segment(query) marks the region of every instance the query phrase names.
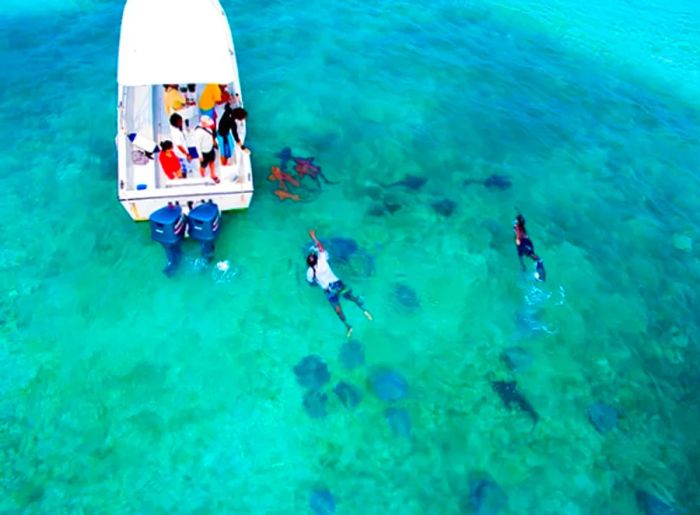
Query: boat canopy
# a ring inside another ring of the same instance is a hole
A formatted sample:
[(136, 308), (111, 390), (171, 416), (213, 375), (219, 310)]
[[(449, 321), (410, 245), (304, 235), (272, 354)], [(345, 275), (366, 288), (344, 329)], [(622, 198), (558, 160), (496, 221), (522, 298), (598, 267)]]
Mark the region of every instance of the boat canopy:
[(218, 0), (127, 0), (123, 14), (119, 49), (118, 72), (117, 82), (123, 86), (137, 86), (163, 84), (211, 83), (226, 84), (237, 81), (237, 73), (232, 36), (226, 15)]

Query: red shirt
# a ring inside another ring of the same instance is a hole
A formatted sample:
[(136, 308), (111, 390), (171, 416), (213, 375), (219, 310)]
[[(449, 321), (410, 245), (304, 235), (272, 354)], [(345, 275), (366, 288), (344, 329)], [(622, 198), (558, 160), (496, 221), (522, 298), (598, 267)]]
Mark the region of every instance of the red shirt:
[(164, 172), (169, 179), (173, 179), (176, 177), (176, 173), (181, 170), (181, 164), (179, 159), (171, 149), (166, 151), (161, 151), (159, 154), (159, 161), (162, 168)]

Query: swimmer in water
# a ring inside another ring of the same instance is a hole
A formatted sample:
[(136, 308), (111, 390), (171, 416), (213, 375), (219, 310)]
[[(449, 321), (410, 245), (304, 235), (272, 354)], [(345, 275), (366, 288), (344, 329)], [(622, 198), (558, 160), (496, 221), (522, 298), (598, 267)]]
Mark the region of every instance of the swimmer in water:
[(546, 273), (544, 268), (543, 261), (534, 251), (534, 246), (526, 231), (525, 220), (521, 214), (518, 214), (514, 222), (515, 241), (522, 270), (527, 270), (523, 261), (523, 256), (531, 258), (536, 264), (535, 278), (540, 281), (545, 281), (546, 277)]
[(328, 263), (329, 259), (328, 253), (315, 235), (315, 231), (311, 230), (309, 233), (314, 243), (317, 250), (312, 250), (308, 255), (306, 260), (307, 266), (307, 281), (313, 285), (318, 285), (324, 290), (327, 298), (333, 307), (337, 315), (344, 324), (346, 328), (346, 334), (349, 338), (352, 332), (352, 327), (347, 321), (340, 304), (340, 296), (353, 302), (361, 309), (368, 320), (373, 320), (370, 312), (366, 310), (361, 299), (352, 294), (351, 289), (346, 286), (333, 272)]

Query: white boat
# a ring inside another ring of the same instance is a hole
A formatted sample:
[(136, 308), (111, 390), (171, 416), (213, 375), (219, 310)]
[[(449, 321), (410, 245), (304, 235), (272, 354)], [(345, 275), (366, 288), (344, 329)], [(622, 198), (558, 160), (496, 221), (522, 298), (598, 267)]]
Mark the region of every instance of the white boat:
[[(200, 175), (198, 159), (183, 161), (189, 169), (185, 178), (169, 179), (162, 170), (157, 154), (151, 154), (163, 140), (171, 140), (171, 128), (164, 102), (164, 84), (177, 85), (187, 100), (187, 105), (176, 111), (185, 121), (184, 132), (188, 146), (192, 143), (193, 133), (201, 118), (197, 102), (206, 84), (224, 85), (242, 108), (243, 102), (233, 41), (226, 15), (218, 0), (127, 0), (123, 13), (120, 38), (118, 66), (118, 122), (116, 142), (118, 153), (118, 199), (134, 220), (148, 220), (151, 213), (169, 204), (181, 206), (186, 213), (203, 202), (214, 202), (223, 211), (249, 208), (254, 191), (250, 155), (234, 145), (233, 157), (223, 166), (218, 153), (215, 161), (217, 184), (207, 171), (205, 178)], [(241, 140), (245, 139), (245, 121), (238, 122), (238, 133)], [(224, 110), (221, 104), (216, 110)]]

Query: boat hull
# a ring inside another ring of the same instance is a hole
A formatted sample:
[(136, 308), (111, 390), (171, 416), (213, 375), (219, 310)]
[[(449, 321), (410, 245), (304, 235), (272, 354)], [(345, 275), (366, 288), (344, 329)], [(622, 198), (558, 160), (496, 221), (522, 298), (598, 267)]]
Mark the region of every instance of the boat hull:
[(147, 221), (152, 213), (168, 204), (179, 205), (183, 207), (183, 211), (187, 214), (190, 209), (202, 203), (210, 201), (218, 205), (221, 211), (229, 211), (244, 210), (249, 207), (253, 196), (253, 191), (246, 191), (244, 192), (224, 192), (217, 194), (210, 192), (206, 195), (198, 194), (186, 194), (182, 193), (175, 196), (149, 198), (129, 199), (119, 199), (121, 204), (134, 221)]

